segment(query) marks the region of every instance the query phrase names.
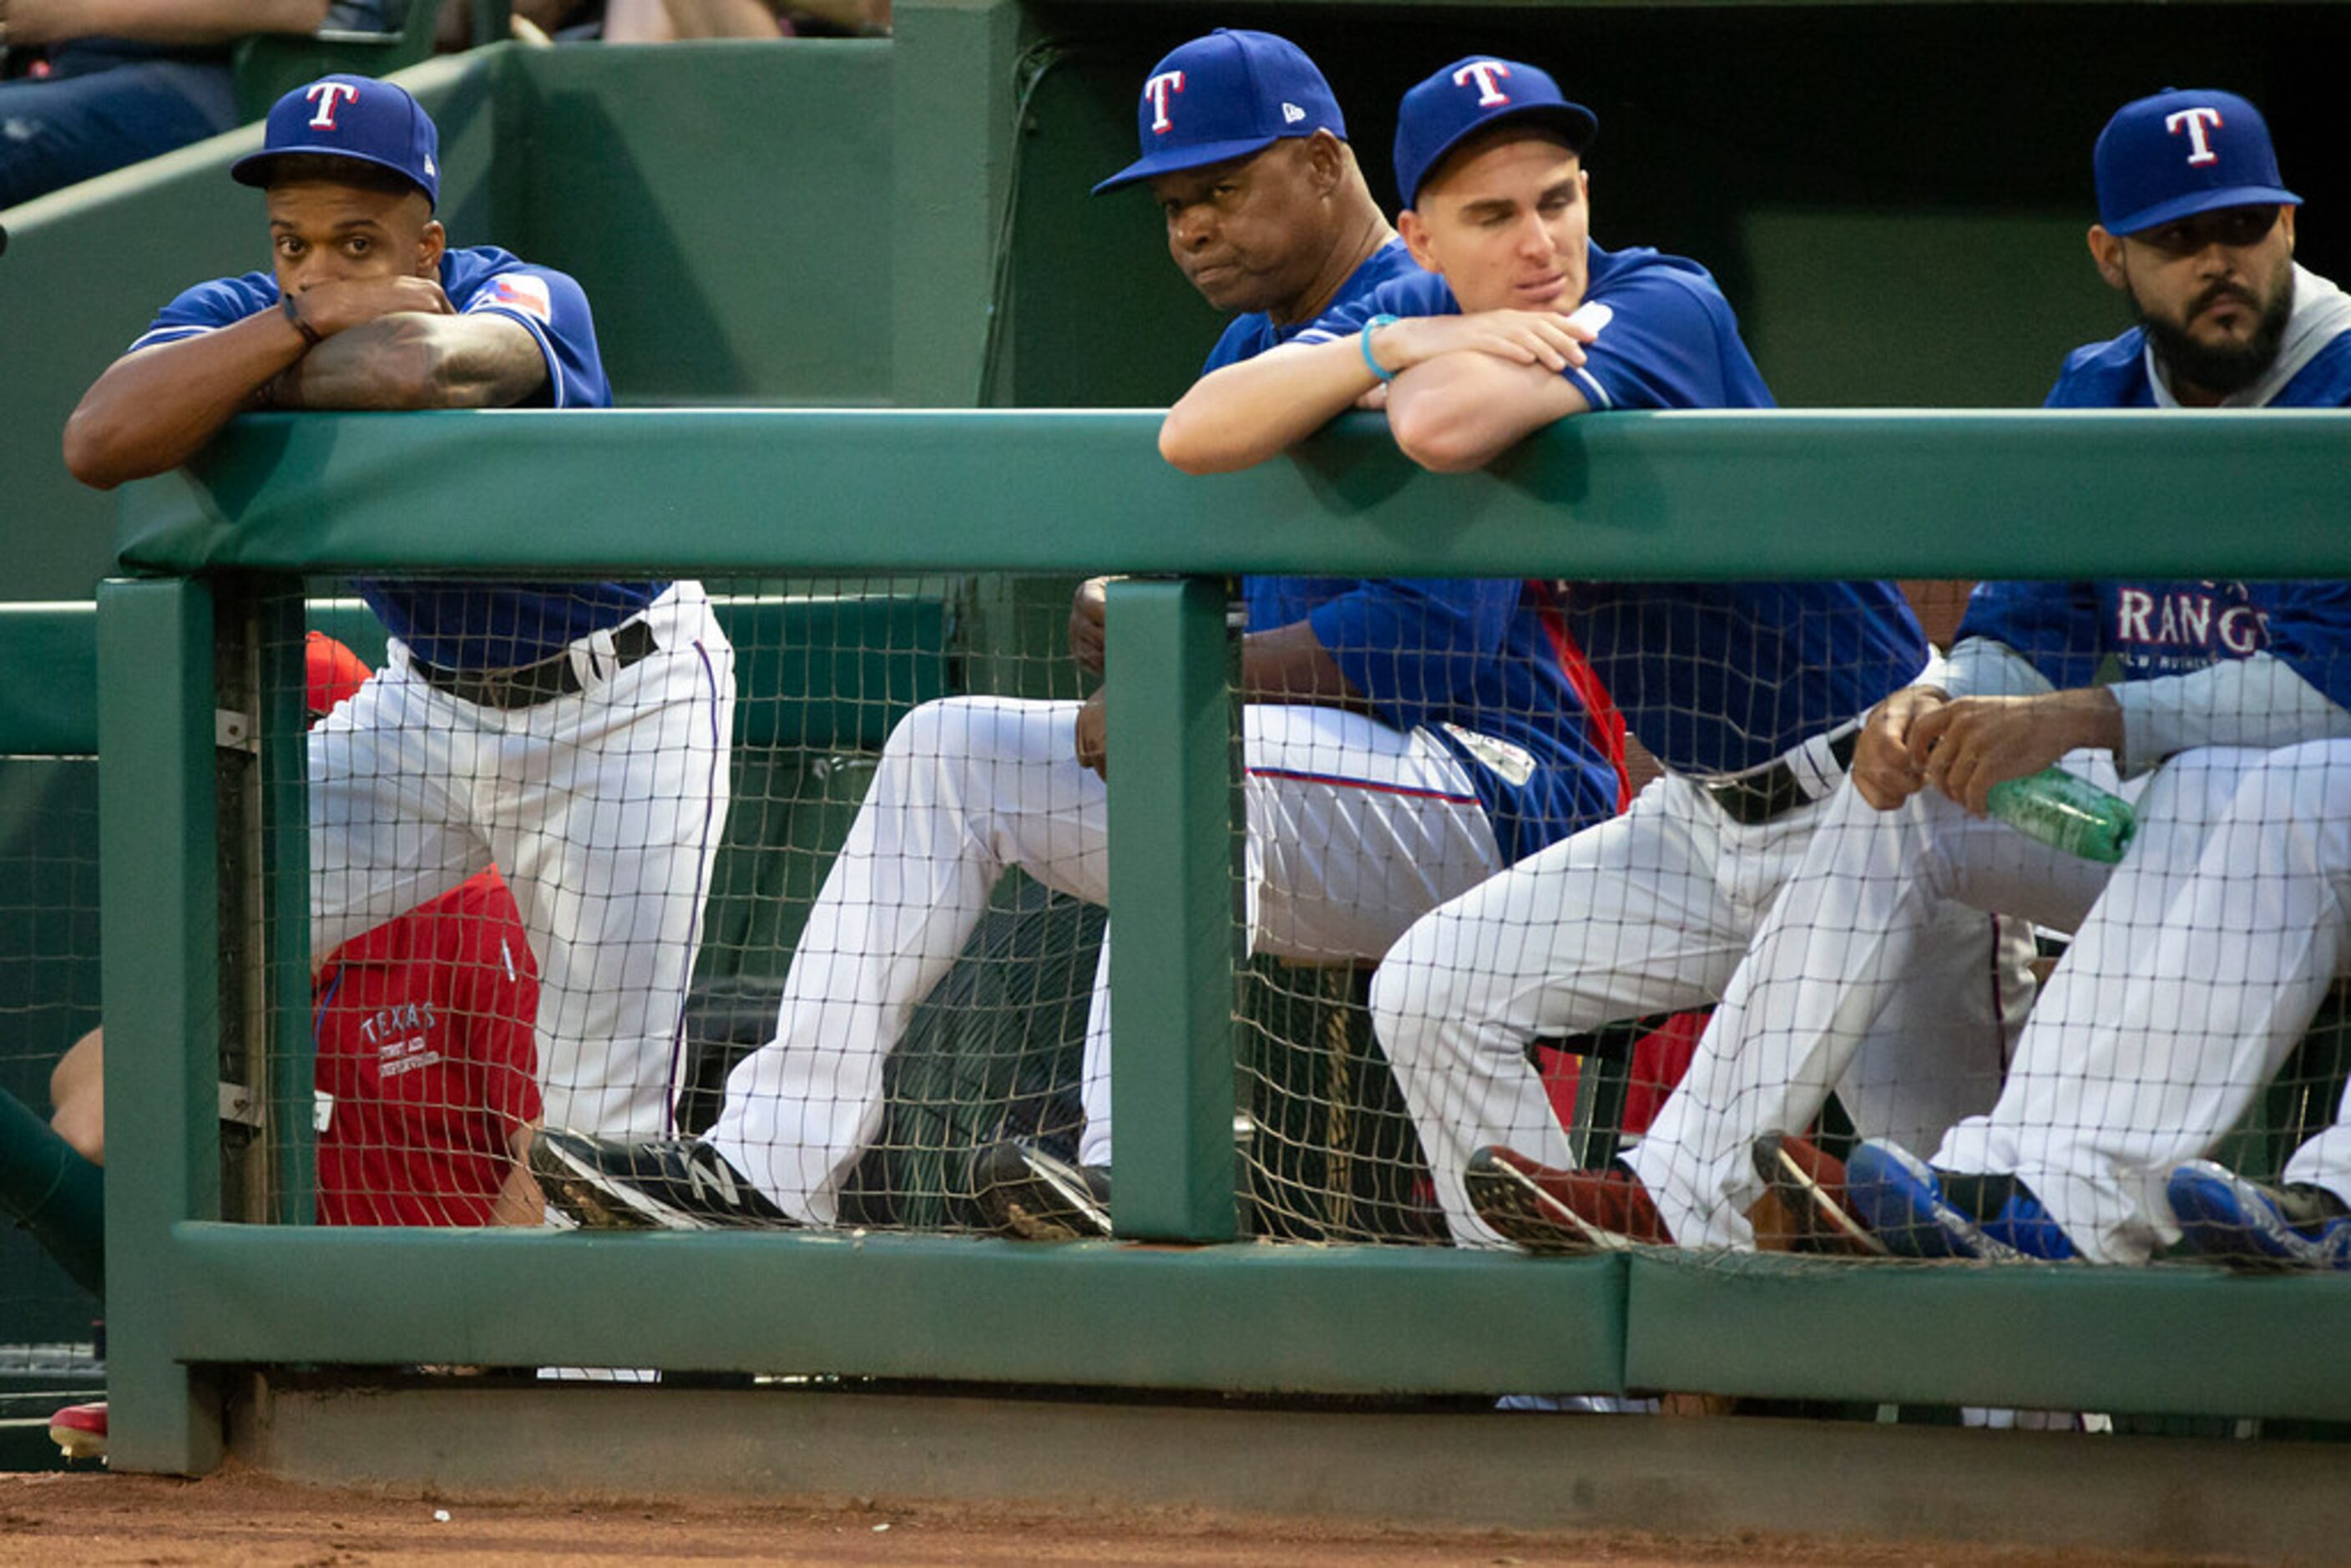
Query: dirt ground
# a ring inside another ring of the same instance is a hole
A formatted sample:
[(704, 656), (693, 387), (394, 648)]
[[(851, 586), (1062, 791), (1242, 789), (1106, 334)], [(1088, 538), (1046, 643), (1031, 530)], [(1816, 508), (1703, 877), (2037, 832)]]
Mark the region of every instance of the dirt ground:
[(1630, 1533), (1438, 1532), (1353, 1529), (1173, 1513), (1110, 1518), (866, 1502), (831, 1510), (702, 1500), (587, 1501), (549, 1497), (463, 1500), (312, 1489), (233, 1469), (198, 1481), (78, 1473), (0, 1475), (0, 1563), (173, 1565), (231, 1563), (282, 1568), (412, 1563), (602, 1564), (624, 1561), (803, 1564), (1118, 1564), (1217, 1567), (1237, 1564), (1608, 1564), (1614, 1568), (1665, 1568), (1667, 1564), (1902, 1565), (1906, 1568), (2090, 1568), (2091, 1564), (2169, 1561), (2086, 1552), (2039, 1552), (1910, 1543), (1864, 1544), (1779, 1538), (1679, 1538)]

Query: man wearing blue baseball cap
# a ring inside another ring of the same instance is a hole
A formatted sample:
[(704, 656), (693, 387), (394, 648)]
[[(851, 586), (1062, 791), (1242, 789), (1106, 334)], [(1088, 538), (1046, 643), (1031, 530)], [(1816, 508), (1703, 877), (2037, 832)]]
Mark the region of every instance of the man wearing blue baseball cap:
[(2351, 310), (2338, 288), (2294, 265), (2295, 212), (2301, 199), (2283, 187), (2265, 122), (2252, 104), (2234, 94), (2210, 89), (2168, 89), (2119, 110), (2097, 140), (2094, 159), (2100, 221), (2089, 230), (2089, 246), (2102, 277), (2131, 298), (2140, 326), (2108, 344), (2077, 351), (2051, 402), (2057, 406), (2333, 406), (2351, 370), (2351, 340), (2342, 336)]
[[(1375, 958), (1413, 918), (1514, 859), (1614, 810), (1621, 784), (1613, 736), (1586, 709), (1534, 589), (1519, 581), (1319, 578), (1250, 578), (1242, 652), (1248, 938), (1255, 950), (1316, 964)], [(1102, 704), (1022, 702), (977, 695), (926, 704), (900, 724), (797, 948), (775, 1037), (734, 1069), (720, 1117), (702, 1141), (621, 1144), (549, 1130), (539, 1136), (535, 1165), (551, 1197), (590, 1223), (832, 1223), (841, 1184), (882, 1124), (883, 1063), (981, 918), (996, 878), (1015, 866), (1056, 890), (1098, 904), (1106, 900), (1107, 736)], [(1238, 315), (1208, 357), (1211, 367), (1259, 355), (1334, 308), (1417, 271), (1367, 193), (1330, 86), (1295, 44), (1261, 31), (1217, 30), (1167, 55), (1144, 79), (1138, 103), (1139, 158), (1096, 188), (1106, 193), (1146, 181), (1165, 214), (1170, 255), (1206, 298)], [(997, 1226), (1029, 1239), (1108, 1233), (1111, 1144), (1106, 953), (1087, 1023), (1083, 1134), (1075, 1149), (1005, 1142), (977, 1151), (973, 1192)], [(1104, 582), (1083, 586), (1071, 617), (1072, 653), (1092, 673), (1105, 658)]]
[[(1839, 1173), (1809, 1155), (1780, 1167), (1789, 1197), (1896, 1253), (2141, 1263), (2179, 1239), (2268, 1260), (2351, 1264), (2351, 1137), (2317, 1139), (2287, 1173), (2295, 1191), (2270, 1191), (2202, 1160), (2295, 1045), (2335, 968), (2335, 892), (2305, 863), (2346, 759), (2337, 745), (2300, 745), (2351, 733), (2351, 586), (2342, 581), (2186, 581), (1980, 583), (1944, 673), (1888, 700), (1865, 734), (1850, 795), (1777, 910), (1740, 986), (1744, 1019), (1701, 1045), (1696, 1075), (1714, 1054), (1745, 1061), (1750, 1082), (1781, 1075), (1757, 1057), (1819, 1071), (1933, 907), (1955, 900), (2013, 911), (2075, 937), (2021, 1038), (2000, 1100), (1934, 1145), (1873, 1140)], [(2046, 403), (2053, 409), (2351, 407), (2351, 298), (2293, 260), (2295, 209), (2259, 110), (2235, 93), (2171, 89), (2122, 107), (2097, 139), (2093, 163), (2099, 215), (2088, 245), (2101, 276), (2130, 299), (2138, 325), (2069, 354)], [(2136, 795), (2137, 839), (2113, 871), (2032, 843), (1982, 814), (1991, 787), (2062, 761)], [(1726, 1126), (1719, 1108), (1671, 1117), (1687, 1135), (1681, 1170), (1732, 1171), (1742, 1138), (1806, 1122), (1750, 1103)], [(1691, 1240), (1733, 1183), (1693, 1177), (1677, 1237)], [(1803, 965), (1796, 931), (1843, 952), (1833, 971)]]
[[(1565, 623), (1667, 774), (1624, 814), (1541, 851), (1416, 922), (1387, 956), (1374, 984), (1374, 1023), (1411, 1108), (1453, 1236), (1462, 1243), (1661, 1240), (1656, 1207), (1623, 1169), (1590, 1176), (1607, 1212), (1585, 1228), (1546, 1185), (1574, 1159), (1525, 1051), (1533, 1038), (1579, 1035), (1616, 1020), (1714, 1002), (1840, 781), (1862, 715), (1928, 664), (1925, 637), (1891, 583), (1578, 583), (1566, 585)], [(1535, 65), (1473, 55), (1432, 74), (1405, 96), (1395, 144), (1403, 236), (1427, 271), (1334, 309), (1283, 347), (1207, 375), (1169, 413), (1161, 448), (1179, 467), (1214, 471), (1267, 458), (1379, 388), (1399, 447), (1434, 469), (1477, 467), (1558, 418), (1620, 409), (1769, 408), (1772, 402), (1711, 277), (1697, 264), (1644, 248), (1606, 251), (1589, 238), (1590, 183), (1582, 161), (1597, 120)], [(1958, 915), (1920, 967), (1910, 1005), (1891, 1009), (1871, 1044), (1869, 1083), (1899, 1083), (1891, 1058), (1997, 1060), (2006, 1024), (2003, 986), (1992, 984), (1991, 921)], [(1941, 1074), (1855, 1098), (1870, 1126), (1938, 1126), (1989, 1099), (1989, 1085)]]
[[(733, 686), (732, 653), (698, 584), (682, 581), (477, 582), (363, 578), (355, 586), (392, 635), (385, 670), (309, 734), (313, 954), (319, 955), (496, 864), (504, 870), (542, 971), (537, 1043), (548, 1113), (571, 1124), (651, 1135), (668, 1125), (674, 1047), (726, 800)], [(175, 298), (85, 394), (64, 433), (67, 465), (83, 481), (104, 489), (185, 463), (238, 413), (272, 410), (601, 409), (611, 402), (586, 298), (571, 277), (494, 247), (451, 248), (434, 214), (441, 183), (436, 127), (414, 98), (392, 82), (334, 74), (287, 93), (269, 111), (261, 149), (233, 165), (233, 178), (263, 190), (273, 269), (200, 284)], [(485, 528), (542, 527), (541, 518), (484, 516)]]

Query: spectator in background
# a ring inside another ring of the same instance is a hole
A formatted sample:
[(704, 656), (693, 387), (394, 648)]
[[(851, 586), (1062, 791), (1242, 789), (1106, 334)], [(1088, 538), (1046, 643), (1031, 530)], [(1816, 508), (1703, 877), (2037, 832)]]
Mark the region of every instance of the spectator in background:
[[(526, 41), (648, 43), (715, 39), (772, 39), (803, 35), (868, 37), (887, 36), (891, 26), (891, 0), (517, 0), (513, 8), (514, 36)], [(472, 46), (471, 0), (443, 0), (435, 47), (446, 52)]]
[(230, 47), (241, 37), (257, 32), (310, 34), (324, 25), (369, 31), (389, 30), (389, 0), (0, 0), (0, 209), (229, 130), (238, 123), (229, 63)]
[(859, 34), (887, 34), (891, 22), (891, 0), (606, 0), (604, 38), (613, 42), (648, 42), (713, 38), (769, 38), (791, 37), (801, 31)]

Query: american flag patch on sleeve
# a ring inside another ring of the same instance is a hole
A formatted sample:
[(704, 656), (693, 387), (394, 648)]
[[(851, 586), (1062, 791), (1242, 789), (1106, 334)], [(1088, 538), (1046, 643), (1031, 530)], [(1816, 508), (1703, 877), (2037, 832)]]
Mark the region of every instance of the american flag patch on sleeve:
[(545, 323), (551, 322), (552, 308), (550, 293), (547, 282), (542, 278), (527, 273), (510, 273), (498, 276), (470, 303), (468, 308), (505, 308), (519, 311)]

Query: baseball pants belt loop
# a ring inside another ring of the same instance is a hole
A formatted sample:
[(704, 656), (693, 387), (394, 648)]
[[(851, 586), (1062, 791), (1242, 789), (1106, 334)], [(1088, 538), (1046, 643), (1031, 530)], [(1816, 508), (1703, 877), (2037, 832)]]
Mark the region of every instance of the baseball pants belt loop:
[[(503, 710), (518, 710), (583, 691), (572, 648), (568, 647), (555, 655), (529, 665), (503, 670), (468, 671), (444, 669), (411, 656), (411, 668), (426, 685), (459, 701)], [(615, 674), (658, 651), (658, 643), (650, 626), (643, 619), (632, 619), (611, 632), (611, 669)]]
[(1744, 826), (1760, 826), (1834, 791), (1854, 758), (1860, 726), (1855, 722), (1813, 737), (1771, 763), (1734, 779), (1701, 785), (1726, 816)]

